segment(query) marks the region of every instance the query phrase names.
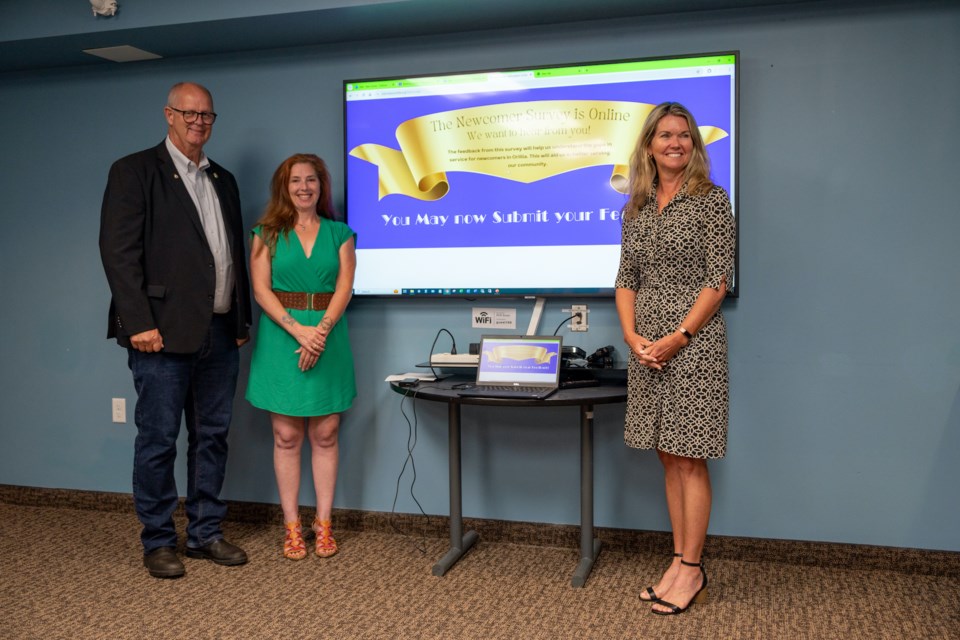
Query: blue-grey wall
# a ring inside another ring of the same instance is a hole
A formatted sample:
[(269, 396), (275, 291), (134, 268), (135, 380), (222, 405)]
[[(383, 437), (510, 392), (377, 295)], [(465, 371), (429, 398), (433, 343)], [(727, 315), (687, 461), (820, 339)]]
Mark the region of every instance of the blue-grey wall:
[[(944, 3), (882, 6), (872, 11), (786, 8), (689, 14), (104, 66), (0, 75), (3, 168), (0, 172), (0, 272), (4, 288), (0, 320), (0, 483), (129, 493), (134, 426), (110, 423), (110, 397), (135, 398), (123, 350), (105, 339), (108, 293), (97, 251), (99, 207), (107, 168), (119, 156), (160, 142), (165, 130), (161, 109), (169, 84), (187, 78), (210, 86), (220, 117), (207, 152), (238, 175), (249, 226), (265, 204), (269, 176), (279, 161), (294, 151), (314, 151), (328, 159), (342, 194), (341, 80), (351, 78), (739, 49), (741, 53), (740, 298), (727, 304), (732, 390), (729, 455), (712, 466), (715, 492), (712, 534), (960, 550), (960, 337), (960, 249), (956, 187), (960, 92), (960, 8)], [(383, 378), (423, 360), (438, 328), (447, 327), (463, 345), (480, 334), (470, 327), (470, 301), (355, 300), (349, 315), (361, 395), (344, 419), (337, 507), (388, 512), (406, 451), (409, 428)], [(578, 522), (578, 436), (575, 412), (468, 409), (464, 409), (464, 510), (470, 516), (555, 523)], [(656, 455), (622, 445), (622, 405), (596, 410), (596, 523), (601, 527), (668, 529)], [(225, 498), (275, 503), (268, 418), (237, 397)], [(428, 513), (447, 513), (446, 407), (422, 403), (417, 405), (416, 495)], [(590, 332), (566, 336), (587, 350), (621, 341), (612, 300), (550, 300), (541, 327), (552, 331), (572, 301), (590, 304)], [(496, 302), (516, 309), (523, 328), (533, 306), (526, 300)], [(404, 488), (397, 509), (417, 511)]]

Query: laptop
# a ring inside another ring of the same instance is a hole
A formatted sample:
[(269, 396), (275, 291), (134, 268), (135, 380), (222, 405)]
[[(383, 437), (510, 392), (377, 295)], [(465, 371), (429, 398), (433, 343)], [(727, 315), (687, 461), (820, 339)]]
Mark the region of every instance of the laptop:
[(457, 391), (459, 396), (524, 399), (544, 399), (557, 391), (561, 366), (562, 336), (481, 336), (480, 355), (475, 386)]

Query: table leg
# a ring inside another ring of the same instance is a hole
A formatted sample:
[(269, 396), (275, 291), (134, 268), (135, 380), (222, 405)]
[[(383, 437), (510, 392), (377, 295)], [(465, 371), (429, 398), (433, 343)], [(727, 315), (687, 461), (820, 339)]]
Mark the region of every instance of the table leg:
[(433, 566), (432, 574), (436, 576), (442, 576), (471, 548), (478, 538), (478, 534), (472, 530), (463, 535), (462, 504), (461, 450), (461, 438), (460, 403), (450, 401), (448, 411), (448, 432), (450, 523), (450, 550)]
[(582, 405), (580, 409), (581, 445), (580, 477), (581, 495), (580, 560), (572, 578), (572, 587), (583, 587), (600, 552), (601, 546), (600, 540), (593, 537), (593, 501), (594, 497), (593, 482), (593, 405)]

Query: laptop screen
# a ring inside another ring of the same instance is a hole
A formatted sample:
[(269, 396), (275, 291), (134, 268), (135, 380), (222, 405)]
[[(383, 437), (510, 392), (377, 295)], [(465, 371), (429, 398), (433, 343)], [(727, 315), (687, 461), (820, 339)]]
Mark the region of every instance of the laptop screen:
[(562, 338), (558, 336), (543, 336), (505, 337), (483, 336), (481, 340), (477, 379), (477, 384), (510, 384), (554, 386), (558, 384), (561, 361)]

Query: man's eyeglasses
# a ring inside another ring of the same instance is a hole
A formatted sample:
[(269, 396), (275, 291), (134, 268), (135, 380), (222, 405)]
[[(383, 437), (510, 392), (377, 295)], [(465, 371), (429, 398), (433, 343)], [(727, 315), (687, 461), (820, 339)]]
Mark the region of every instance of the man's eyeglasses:
[(212, 125), (215, 121), (218, 115), (214, 112), (199, 112), (191, 110), (182, 110), (169, 106), (166, 107), (181, 114), (185, 123), (191, 124), (197, 121), (198, 117), (204, 125)]

